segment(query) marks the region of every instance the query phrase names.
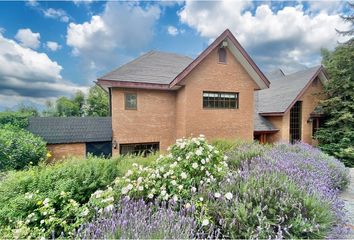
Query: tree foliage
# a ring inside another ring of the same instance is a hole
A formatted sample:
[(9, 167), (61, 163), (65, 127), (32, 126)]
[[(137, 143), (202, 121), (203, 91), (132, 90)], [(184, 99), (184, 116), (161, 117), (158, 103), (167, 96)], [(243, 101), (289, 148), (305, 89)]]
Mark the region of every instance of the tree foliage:
[(108, 96), (106, 92), (101, 88), (96, 85), (90, 88), (86, 103), (86, 115), (91, 116), (108, 116), (109, 114), (109, 105)]
[(322, 150), (341, 159), (348, 166), (354, 166), (354, 44), (346, 44), (340, 45), (332, 52), (324, 49), (322, 53), (323, 59), (323, 64), (327, 69), (330, 79), (326, 85), (325, 90), (329, 98), (326, 100), (322, 101), (321, 105), (327, 118), (325, 126), (317, 132), (316, 136), (319, 141)]
[(109, 107), (108, 96), (106, 92), (99, 87), (95, 85), (90, 88), (87, 98), (84, 93), (80, 91), (76, 92), (75, 95), (70, 98), (64, 96), (59, 98), (55, 102), (47, 101), (46, 104), (46, 108), (43, 112), (43, 116), (49, 116), (68, 117), (75, 116), (79, 117), (84, 116), (108, 116), (109, 112)]

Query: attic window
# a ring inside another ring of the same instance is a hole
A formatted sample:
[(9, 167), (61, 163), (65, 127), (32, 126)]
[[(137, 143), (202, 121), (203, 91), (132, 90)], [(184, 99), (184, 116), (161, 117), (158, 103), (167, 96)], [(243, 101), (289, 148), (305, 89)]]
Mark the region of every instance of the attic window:
[(221, 47), (220, 49), (219, 47), (218, 53), (219, 63), (223, 63), (226, 64), (226, 62), (227, 52), (225, 47)]

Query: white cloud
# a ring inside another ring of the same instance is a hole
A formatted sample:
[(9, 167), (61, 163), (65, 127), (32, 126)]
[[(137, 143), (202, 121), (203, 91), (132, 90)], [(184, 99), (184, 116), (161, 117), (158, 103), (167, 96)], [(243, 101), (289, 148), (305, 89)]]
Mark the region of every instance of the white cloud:
[(28, 0), (30, 1), (26, 1), (26, 5), (33, 7), (38, 6), (39, 5), (37, 1), (35, 0)]
[(179, 32), (177, 28), (173, 26), (168, 26), (167, 30), (168, 34), (169, 34), (173, 36), (175, 36), (179, 34)]
[[(156, 5), (140, 6), (138, 2), (107, 2), (104, 10), (101, 14), (92, 16), (90, 20), (82, 23), (70, 23), (67, 30), (66, 44), (72, 47), (72, 53), (76, 56), (80, 56), (89, 72), (106, 70), (118, 64), (118, 58), (122, 59), (123, 55), (122, 52), (132, 50), (137, 50), (145, 46), (153, 38), (154, 28), (156, 22), (160, 16), (161, 9)], [(94, 76), (93, 72), (91, 75)]]
[(264, 4), (257, 6), (254, 14), (247, 10), (255, 3), (242, 1), (228, 1), (224, 0), (219, 2), (201, 2), (187, 1), (185, 5), (179, 13), (180, 21), (197, 30), (201, 36), (209, 38), (214, 38), (227, 28), (231, 30), (244, 47), (249, 51), (258, 64), (262, 65), (266, 70), (283, 65), (292, 66), (304, 65), (308, 66), (320, 63), (320, 49), (323, 47), (333, 49), (341, 38), (336, 32), (334, 28), (340, 28), (345, 29), (346, 24), (341, 19), (338, 14), (331, 14), (323, 10), (319, 11), (315, 14), (307, 14), (301, 4), (293, 7), (285, 7), (282, 9), (272, 11), (270, 7)]
[(61, 45), (60, 45), (56, 42), (51, 41), (47, 41), (46, 45), (48, 49), (49, 49), (54, 52), (55, 51), (59, 50), (60, 48), (61, 50)]
[(58, 19), (63, 22), (69, 22), (70, 19), (66, 12), (62, 9), (57, 9), (50, 8), (46, 9), (42, 9), (42, 11), (45, 17), (54, 19)]
[(0, 101), (2, 106), (7, 105), (15, 105), (18, 100), (25, 99), (37, 102), (43, 101), (46, 99), (68, 94), (78, 90), (85, 90), (86, 88), (79, 87), (63, 79), (61, 75), (62, 68), (57, 62), (53, 61), (44, 53), (40, 53), (34, 50), (22, 46), (12, 40), (6, 38), (0, 34), (0, 99), (7, 99), (7, 103), (5, 104)]
[(40, 45), (40, 34), (38, 33), (33, 33), (30, 29), (26, 28), (28, 29), (19, 29), (15, 37), (20, 43), (23, 47), (29, 47), (35, 49), (39, 47)]

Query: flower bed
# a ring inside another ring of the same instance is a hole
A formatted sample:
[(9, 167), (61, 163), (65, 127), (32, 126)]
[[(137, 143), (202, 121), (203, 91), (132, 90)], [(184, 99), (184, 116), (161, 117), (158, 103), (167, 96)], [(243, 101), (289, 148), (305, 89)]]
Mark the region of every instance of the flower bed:
[(60, 236), (82, 238), (245, 238), (309, 238), (340, 237), (345, 231), (343, 205), (337, 198), (339, 190), (345, 188), (348, 183), (348, 174), (342, 163), (305, 144), (265, 146), (257, 144), (239, 144), (232, 150), (225, 154), (207, 142), (203, 135), (197, 138), (180, 139), (169, 149), (169, 153), (156, 159), (152, 164), (145, 166), (134, 164), (106, 187), (94, 191), (88, 201), (78, 203), (75, 199), (75, 193), (68, 191), (57, 197), (55, 202), (32, 195), (23, 195), (36, 205), (31, 210), (35, 215), (30, 212), (21, 216), (15, 215), (20, 220), (5, 231), (9, 237), (55, 237)]

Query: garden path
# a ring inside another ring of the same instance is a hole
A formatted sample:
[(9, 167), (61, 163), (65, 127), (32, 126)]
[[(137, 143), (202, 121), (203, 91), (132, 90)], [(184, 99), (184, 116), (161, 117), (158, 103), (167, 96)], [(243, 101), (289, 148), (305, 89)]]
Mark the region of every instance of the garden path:
[(345, 204), (346, 212), (349, 219), (349, 224), (350, 230), (351, 228), (349, 235), (346, 237), (349, 239), (354, 239), (354, 168), (350, 168), (350, 184), (348, 188), (344, 191), (343, 191), (340, 196), (344, 200)]

